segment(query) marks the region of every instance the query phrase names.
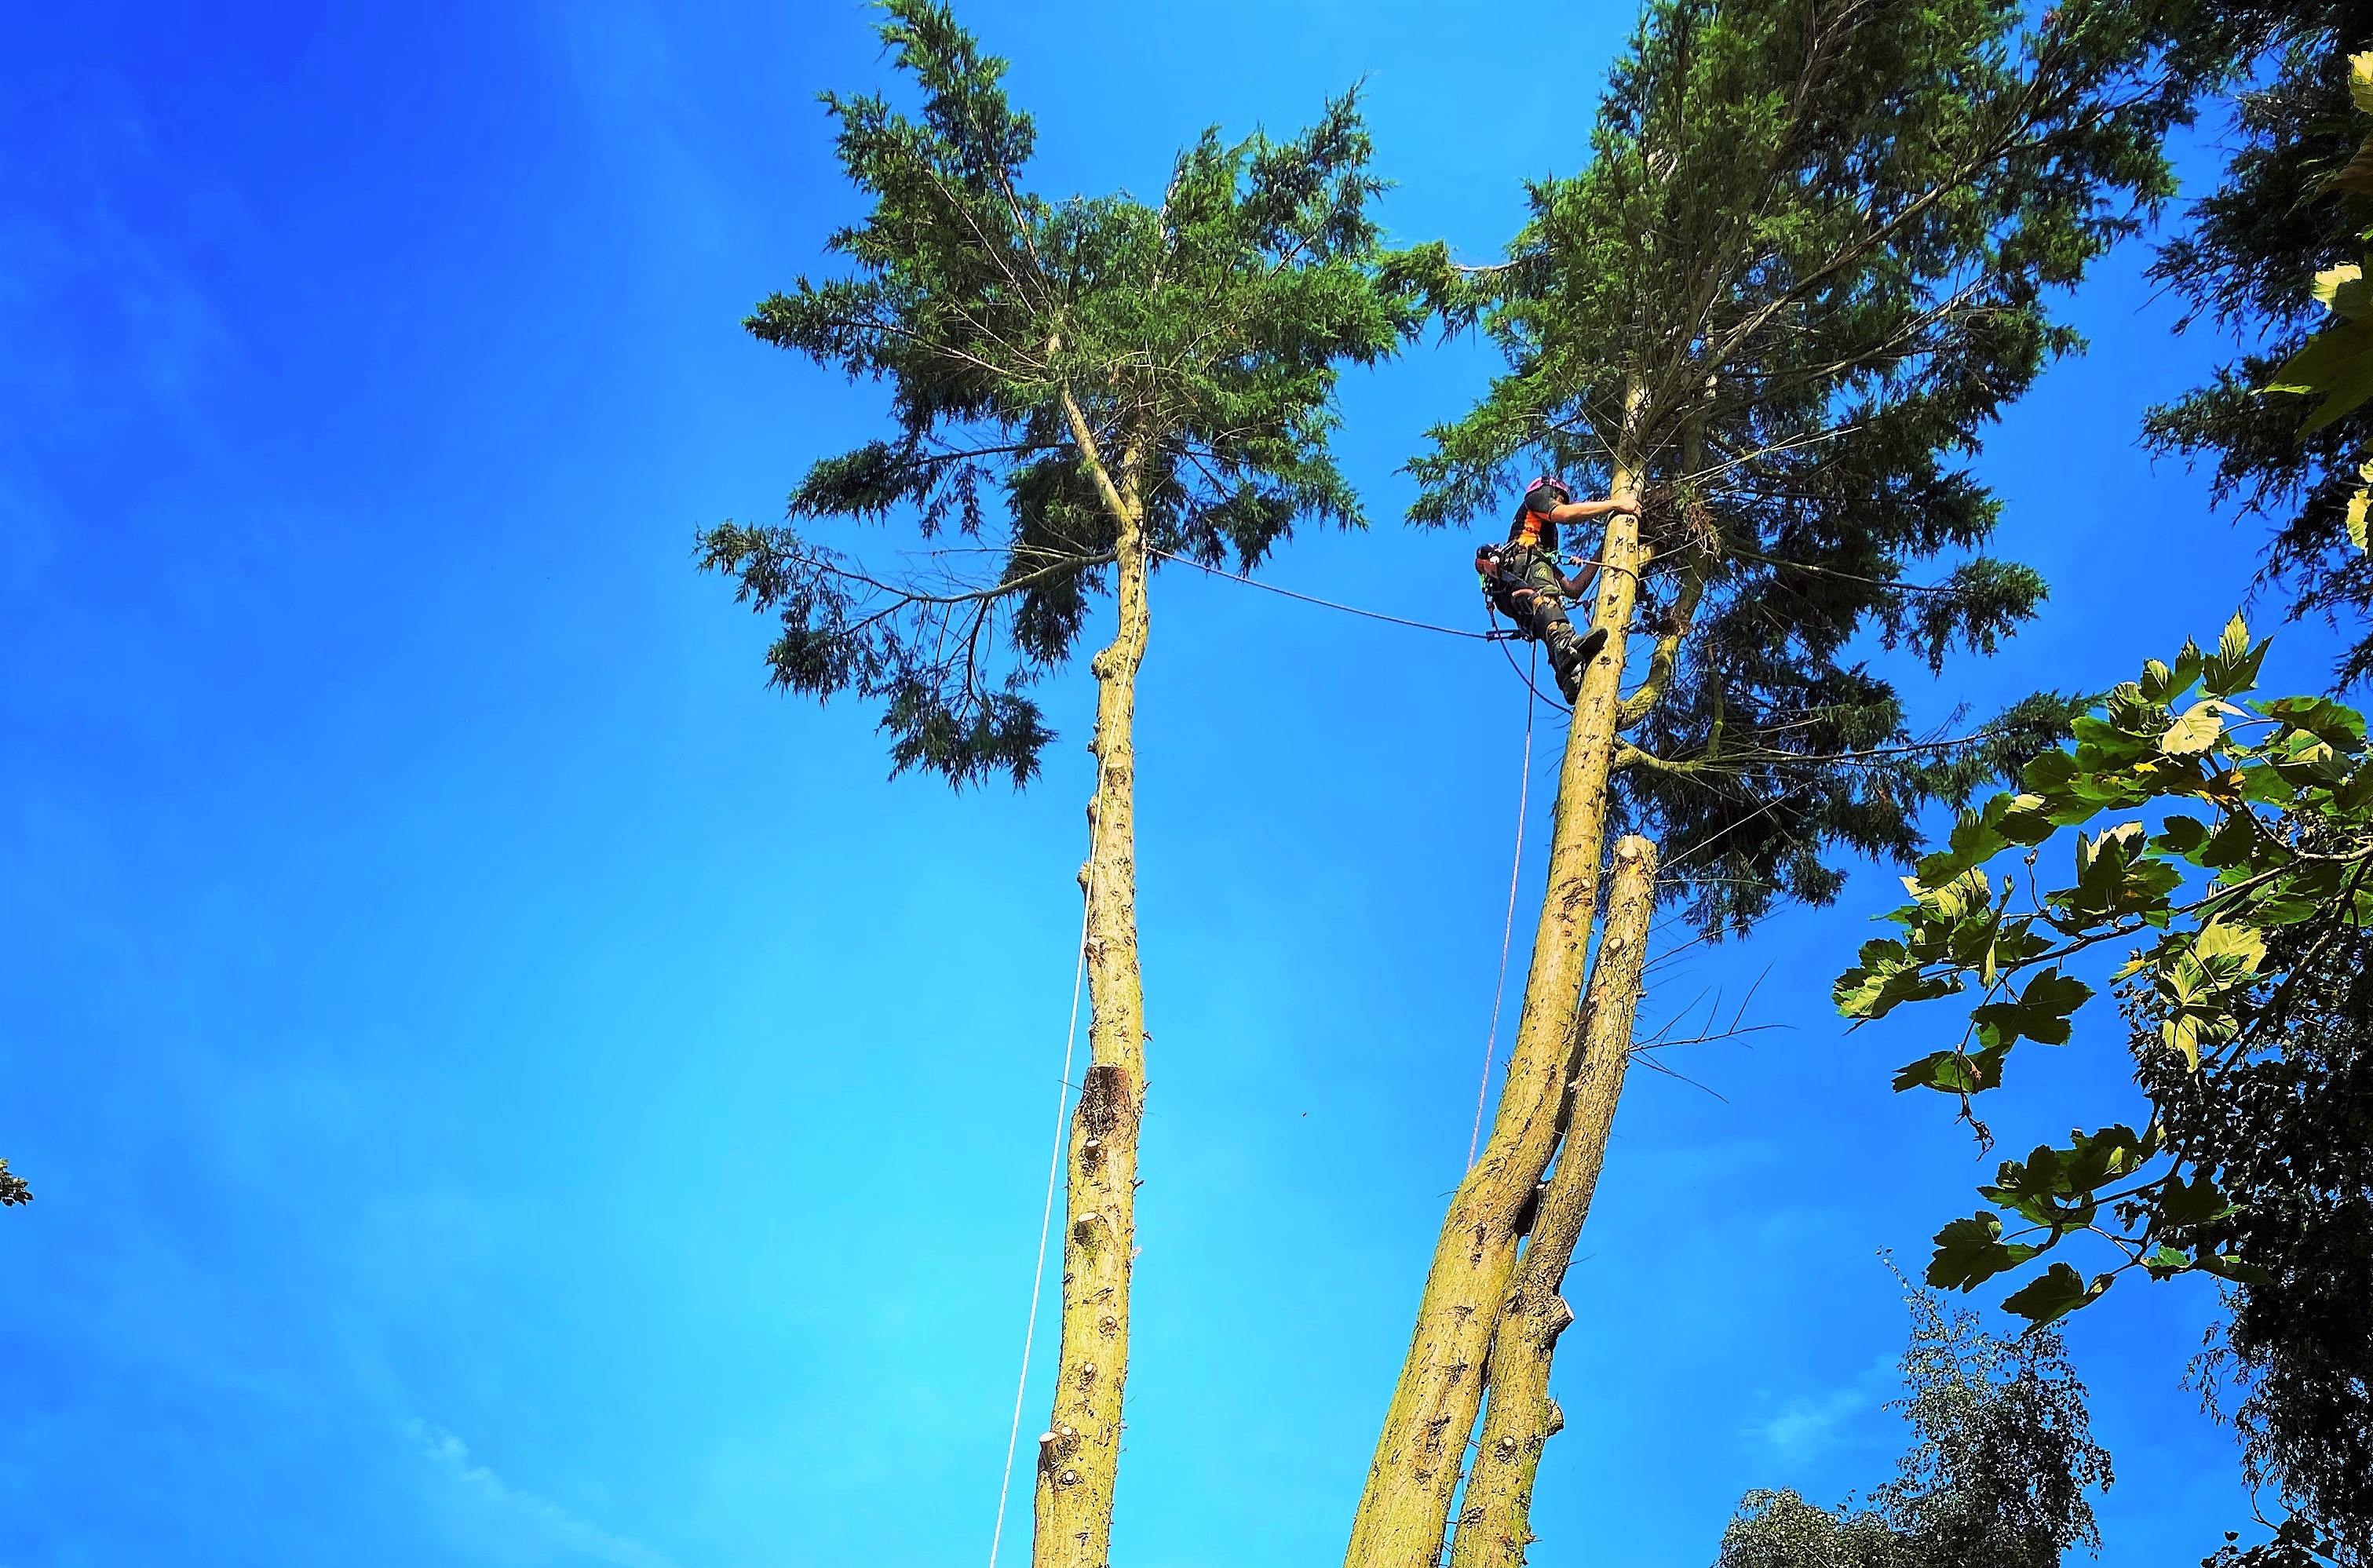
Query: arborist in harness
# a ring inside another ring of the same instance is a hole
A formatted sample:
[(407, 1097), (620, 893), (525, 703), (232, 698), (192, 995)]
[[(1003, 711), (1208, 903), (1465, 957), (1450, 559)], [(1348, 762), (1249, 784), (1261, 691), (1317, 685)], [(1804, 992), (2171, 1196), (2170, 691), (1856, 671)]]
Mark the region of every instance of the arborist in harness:
[(1561, 574), (1557, 525), (1584, 521), (1615, 513), (1639, 513), (1638, 496), (1626, 493), (1603, 500), (1575, 502), (1564, 482), (1545, 475), (1532, 481), (1514, 517), (1506, 543), (1479, 548), (1475, 565), (1491, 606), (1509, 617), (1525, 634), (1546, 645), (1560, 689), (1570, 702), (1576, 699), (1584, 669), (1603, 647), (1608, 636), (1605, 628), (1593, 628), (1586, 636), (1576, 634), (1567, 613), (1567, 601), (1580, 601), (1599, 570), (1598, 561), (1579, 561), (1582, 570), (1571, 579)]

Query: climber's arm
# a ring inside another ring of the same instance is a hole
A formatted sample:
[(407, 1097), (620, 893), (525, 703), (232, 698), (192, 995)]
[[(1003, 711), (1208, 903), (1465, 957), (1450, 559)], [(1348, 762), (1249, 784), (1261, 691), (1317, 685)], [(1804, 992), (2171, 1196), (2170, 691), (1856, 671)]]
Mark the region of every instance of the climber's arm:
[(1640, 503), (1636, 494), (1627, 492), (1619, 494), (1607, 499), (1567, 503), (1558, 505), (1548, 515), (1549, 519), (1560, 524), (1594, 519), (1614, 513), (1639, 514)]

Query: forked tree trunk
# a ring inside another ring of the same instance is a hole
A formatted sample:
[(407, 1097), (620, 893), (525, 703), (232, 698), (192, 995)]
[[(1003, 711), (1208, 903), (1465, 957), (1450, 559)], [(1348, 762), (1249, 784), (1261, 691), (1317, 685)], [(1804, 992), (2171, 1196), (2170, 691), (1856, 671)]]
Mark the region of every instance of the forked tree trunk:
[[(1607, 645), (1584, 675), (1564, 751), (1546, 890), (1511, 1061), (1488, 1143), (1455, 1195), (1434, 1252), (1409, 1346), (1352, 1527), (1346, 1568), (1436, 1568), (1467, 1444), (1481, 1401), (1483, 1364), (1511, 1283), (1524, 1223), (1558, 1140), (1557, 1115), (1569, 1066), (1598, 885), (1628, 633), (1645, 558), (1636, 516), (1618, 513), (1607, 517), (1594, 624), (1608, 629)], [(1632, 397), (1612, 476), (1617, 492), (1639, 490), (1646, 476), (1637, 436), (1640, 399)]]
[(1096, 788), (1089, 807), (1091, 854), (1080, 875), (1085, 898), (1092, 1057), (1070, 1123), (1061, 1283), (1062, 1315), (1057, 1386), (1049, 1431), (1040, 1439), (1035, 1498), (1034, 1568), (1104, 1568), (1108, 1560), (1127, 1365), (1139, 1133), (1145, 1088), (1143, 1002), (1136, 926), (1133, 816), (1135, 683), (1148, 638), (1147, 555), (1135, 505), (1116, 505), (1117, 633), (1091, 666), (1100, 689), (1093, 749), (1098, 761)]
[(1655, 846), (1633, 835), (1617, 843), (1606, 922), (1593, 967), (1579, 1065), (1572, 1079), (1567, 1136), (1536, 1217), (1513, 1291), (1490, 1348), (1489, 1400), (1451, 1551), (1451, 1568), (1522, 1568), (1530, 1539), (1529, 1509), (1542, 1449), (1562, 1424), (1562, 1413), (1548, 1391), (1551, 1363), (1561, 1336), (1573, 1317), (1559, 1292), (1592, 1201), (1628, 1065), (1654, 899)]

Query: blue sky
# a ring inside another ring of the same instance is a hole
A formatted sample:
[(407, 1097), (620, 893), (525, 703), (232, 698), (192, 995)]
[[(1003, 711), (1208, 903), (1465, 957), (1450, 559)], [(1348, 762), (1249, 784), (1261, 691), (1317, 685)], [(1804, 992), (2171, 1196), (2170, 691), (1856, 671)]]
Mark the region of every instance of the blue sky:
[[(1089, 690), (1075, 677), (1048, 693), (1064, 740), (1029, 794), (892, 781), (868, 714), (763, 691), (763, 628), (689, 563), (696, 526), (771, 517), (807, 460), (869, 434), (882, 400), (744, 338), (740, 315), (805, 268), (850, 208), (812, 93), (883, 75), (859, 6), (93, 4), (17, 17), (0, 98), (0, 1149), (40, 1195), (0, 1223), (0, 1565), (620, 1563), (627, 1568), (965, 1562), (985, 1556), (1023, 1328), (1076, 927)], [(1173, 572), (1160, 579), (1143, 699), (1140, 856), (1153, 1080), (1120, 1551), (1140, 1566), (1319, 1562), (1338, 1551), (1441, 1207), (1463, 1158), (1503, 911), (1524, 701), (1495, 654)], [(1891, 887), (1869, 873), (1840, 902), (1670, 966), (1652, 1016), (1717, 992), (1773, 1028), (1636, 1079), (1569, 1294), (1579, 1314), (1558, 1368), (1570, 1424), (1543, 1469), (1537, 1562), (1704, 1563), (1742, 1491), (1787, 1484), (1825, 1502), (1880, 1481), (1900, 1443), (1886, 1400), (1905, 1321), (1880, 1249), (1911, 1259), (1986, 1169), (1942, 1108), (1887, 1092), (1922, 1021), (1843, 1036), (1825, 993)], [(1291, 127), (1363, 76), (1395, 230), (1488, 258), (1518, 220), (1521, 178), (1572, 168), (1628, 8), (1147, 3), (968, 6), (1040, 125), (1042, 189), (1151, 191), (1201, 125)], [(2046, 616), (1994, 662), (1908, 678), (1924, 714), (2111, 679), (2231, 613), (2257, 542), (2208, 515), (2199, 482), (2136, 449), (2137, 411), (2193, 379), (2215, 345), (2174, 337), (2128, 252), (2072, 308), (2095, 344), (2013, 412), (1981, 462), (2008, 502), (2003, 545), (2053, 583)], [(2071, 1330), (2120, 1479), (2100, 1507), (2107, 1564), (2193, 1562), (2246, 1516), (2230, 1444), (2179, 1385), (2214, 1303), (2191, 1284), (2122, 1287)], [(1347, 386), (1345, 453), (1380, 526), (1292, 545), (1276, 581), (1433, 621), (1474, 614), (1466, 541), (1398, 527), (1415, 432), (1464, 406), (1487, 365), (1458, 348), (1419, 352)], [(2106, 1009), (2012, 1088), (1995, 1123), (2011, 1148), (2132, 1108)], [(2271, 678), (2320, 684), (2325, 646), (2287, 631)], [(1565, 63), (1571, 98), (1515, 107), (1511, 73)]]

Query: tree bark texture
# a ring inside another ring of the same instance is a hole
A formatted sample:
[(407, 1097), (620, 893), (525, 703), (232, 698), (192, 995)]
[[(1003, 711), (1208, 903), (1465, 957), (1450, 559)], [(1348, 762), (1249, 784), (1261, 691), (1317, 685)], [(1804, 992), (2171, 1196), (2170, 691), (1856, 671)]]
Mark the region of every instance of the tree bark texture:
[(1655, 846), (1636, 834), (1616, 844), (1606, 920), (1593, 966), (1579, 1064), (1572, 1079), (1567, 1134), (1538, 1210), (1490, 1353), (1489, 1395), (1480, 1436), (1451, 1549), (1451, 1568), (1522, 1568), (1530, 1539), (1529, 1507), (1543, 1447), (1563, 1425), (1562, 1413), (1548, 1390), (1550, 1367), (1559, 1340), (1573, 1316), (1559, 1293), (1592, 1201), (1627, 1070), (1654, 900)]
[(1116, 504), (1116, 635), (1091, 664), (1100, 690), (1093, 749), (1098, 761), (1096, 789), (1090, 804), (1091, 854), (1080, 875), (1087, 907), (1086, 964), (1091, 1005), (1091, 1057), (1070, 1128), (1061, 1283), (1062, 1310), (1058, 1380), (1049, 1428), (1040, 1440), (1035, 1495), (1034, 1568), (1105, 1568), (1108, 1562), (1127, 1365), (1140, 1124), (1145, 1089), (1143, 1003), (1136, 921), (1133, 814), (1135, 684), (1148, 639), (1147, 555), (1137, 506)]
[[(1467, 1444), (1481, 1403), (1483, 1365), (1514, 1272), (1523, 1226), (1558, 1141), (1557, 1117), (1569, 1068), (1601, 868), (1609, 781), (1619, 723), (1627, 639), (1645, 559), (1637, 517), (1618, 512), (1607, 517), (1593, 624), (1609, 631), (1605, 648), (1584, 673), (1563, 755), (1544, 903), (1538, 919), (1522, 1012), (1490, 1139), (1455, 1193), (1441, 1232), (1419, 1307), (1415, 1331), (1384, 1425), (1350, 1535), (1346, 1568), (1436, 1568)], [(1618, 451), (1612, 477), (1617, 492), (1638, 490), (1646, 477), (1637, 447), (1628, 438)]]

